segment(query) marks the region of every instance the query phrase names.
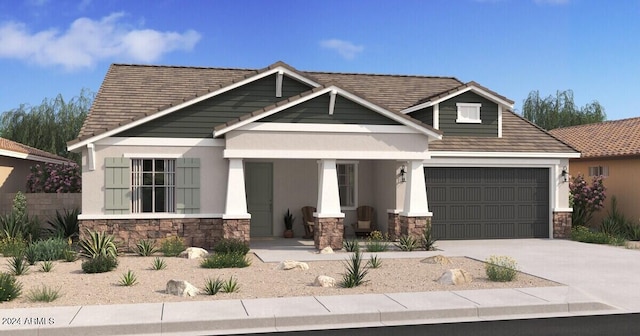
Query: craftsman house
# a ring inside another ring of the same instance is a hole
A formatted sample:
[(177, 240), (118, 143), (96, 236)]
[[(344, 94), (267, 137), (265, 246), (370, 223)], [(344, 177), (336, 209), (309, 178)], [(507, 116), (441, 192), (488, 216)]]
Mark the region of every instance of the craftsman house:
[(315, 246), (341, 248), (343, 235), (350, 235), (359, 205), (373, 206), (377, 227), (390, 235), (417, 234), (429, 223), (438, 239), (564, 237), (569, 233), (571, 210), (568, 203), (568, 188), (561, 171), (580, 153), (512, 112), (512, 101), (474, 82), (463, 83), (454, 78), (299, 71), (281, 61), (261, 70), (112, 64), (77, 139), (68, 144), (69, 150), (82, 153), (83, 185), (81, 227), (110, 232), (131, 246), (139, 239), (181, 235), (189, 244), (208, 248), (221, 237), (241, 238), (281, 236), (284, 228), (282, 218), (288, 209), (299, 215), (293, 229), (299, 237), (303, 232), (300, 210), (304, 206), (314, 206)]

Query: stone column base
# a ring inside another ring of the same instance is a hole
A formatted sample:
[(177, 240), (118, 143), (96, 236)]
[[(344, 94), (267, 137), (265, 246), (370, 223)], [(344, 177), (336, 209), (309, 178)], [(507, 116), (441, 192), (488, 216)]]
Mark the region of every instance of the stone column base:
[(401, 235), (411, 236), (419, 240), (421, 238), (426, 227), (431, 225), (431, 217), (422, 216), (418, 217), (410, 217), (399, 215), (400, 229)]
[(553, 212), (553, 238), (565, 239), (569, 239), (571, 237), (572, 219), (572, 212)]
[(250, 242), (250, 219), (223, 219), (222, 224), (222, 238), (237, 239), (246, 242), (248, 245)]
[(344, 231), (343, 218), (315, 218), (314, 241), (316, 249), (321, 250), (328, 246), (329, 246), (334, 250), (340, 250), (343, 246), (343, 237)]
[(401, 235), (401, 227), (399, 215), (398, 213), (390, 212), (388, 214), (388, 235), (390, 240), (392, 241), (396, 241)]

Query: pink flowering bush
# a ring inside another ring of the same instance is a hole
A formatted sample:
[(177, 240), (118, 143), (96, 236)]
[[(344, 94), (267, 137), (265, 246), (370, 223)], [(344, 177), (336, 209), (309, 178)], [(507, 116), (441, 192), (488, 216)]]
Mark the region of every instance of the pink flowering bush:
[(577, 176), (573, 177), (569, 184), (570, 193), (573, 207), (572, 222), (572, 226), (586, 226), (591, 219), (594, 212), (599, 210), (604, 207), (604, 202), (606, 198), (606, 189), (603, 183), (603, 176), (594, 176), (591, 185), (587, 183), (582, 175), (578, 174)]
[(81, 192), (81, 182), (80, 167), (76, 165), (64, 165), (58, 164), (47, 163), (43, 164), (37, 164), (30, 168), (31, 172), (27, 177), (27, 192), (32, 193), (76, 193)]

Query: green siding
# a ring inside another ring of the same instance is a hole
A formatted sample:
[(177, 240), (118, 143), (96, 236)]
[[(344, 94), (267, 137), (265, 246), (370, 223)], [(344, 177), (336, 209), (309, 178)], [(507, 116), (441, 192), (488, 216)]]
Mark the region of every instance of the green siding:
[[(467, 92), (440, 103), (439, 112), (439, 129), (444, 132), (444, 136), (476, 136), (497, 137), (498, 129), (498, 105), (495, 103), (472, 92)], [(457, 113), (457, 108), (456, 103), (482, 103), (480, 115), (481, 120), (481, 124), (465, 123), (456, 123)]]
[(198, 103), (120, 133), (115, 136), (130, 137), (157, 137), (180, 138), (211, 138), (214, 127), (221, 124), (293, 96), (309, 90), (310, 87), (297, 81), (284, 76), (282, 90), (282, 97), (278, 98), (275, 96), (276, 80), (276, 75), (274, 74)]
[(176, 213), (185, 214), (196, 213), (200, 212), (200, 158), (181, 158), (176, 160)]
[(412, 118), (416, 119), (427, 125), (433, 126), (433, 107), (429, 107), (413, 112), (409, 114)]
[(130, 210), (130, 159), (120, 157), (116, 158), (105, 158), (105, 214), (128, 214)]
[(330, 94), (320, 96), (269, 116), (260, 120), (260, 122), (301, 123), (343, 124), (363, 124), (386, 125), (398, 125), (399, 123), (343, 97), (337, 95), (335, 102), (333, 115), (329, 115)]

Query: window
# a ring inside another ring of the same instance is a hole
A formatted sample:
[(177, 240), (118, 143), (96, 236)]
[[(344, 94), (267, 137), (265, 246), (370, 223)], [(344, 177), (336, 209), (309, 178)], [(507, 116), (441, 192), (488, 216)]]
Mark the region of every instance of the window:
[(356, 198), (357, 188), (356, 184), (357, 178), (357, 163), (339, 163), (336, 165), (337, 171), (338, 183), (340, 202), (341, 208), (351, 208), (355, 209), (357, 200)]
[(481, 103), (457, 103), (457, 116), (456, 123), (481, 123), (480, 114)]
[(609, 176), (608, 167), (609, 166), (591, 166), (593, 167), (589, 167), (589, 176)]
[(132, 159), (132, 175), (131, 179), (132, 183), (132, 212), (137, 213), (174, 212), (176, 208), (175, 195), (175, 159)]

